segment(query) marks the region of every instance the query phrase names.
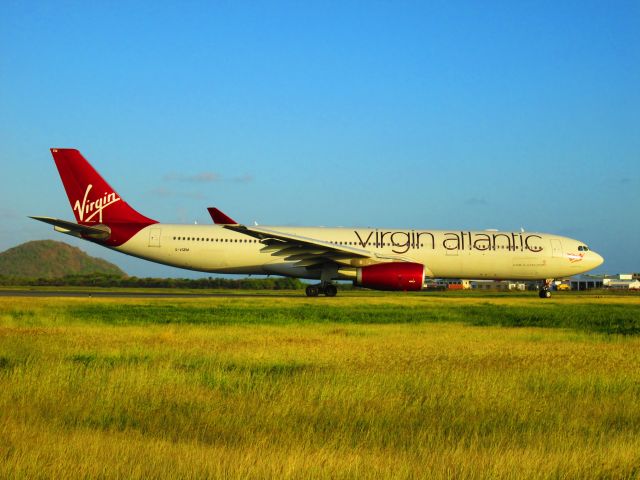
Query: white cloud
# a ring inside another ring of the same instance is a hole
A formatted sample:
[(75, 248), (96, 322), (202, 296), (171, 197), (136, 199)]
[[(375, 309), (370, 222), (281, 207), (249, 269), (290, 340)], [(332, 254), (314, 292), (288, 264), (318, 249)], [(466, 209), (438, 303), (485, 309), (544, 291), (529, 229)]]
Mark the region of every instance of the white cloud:
[(221, 181), (222, 177), (217, 173), (204, 171), (206, 172), (195, 173), (197, 174), (188, 175), (177, 173), (170, 173), (165, 175), (164, 178), (165, 181), (191, 182), (198, 183), (211, 183)]

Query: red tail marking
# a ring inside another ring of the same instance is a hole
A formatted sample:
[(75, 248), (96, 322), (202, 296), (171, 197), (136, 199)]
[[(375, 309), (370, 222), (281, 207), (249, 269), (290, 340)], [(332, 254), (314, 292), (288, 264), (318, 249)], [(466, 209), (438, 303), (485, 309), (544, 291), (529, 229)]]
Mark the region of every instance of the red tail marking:
[(125, 202), (76, 149), (60, 149), (52, 148), (51, 151), (77, 222), (82, 225), (105, 224), (111, 228), (112, 234), (104, 243), (114, 246), (120, 245), (128, 240), (144, 227), (158, 222), (139, 213)]

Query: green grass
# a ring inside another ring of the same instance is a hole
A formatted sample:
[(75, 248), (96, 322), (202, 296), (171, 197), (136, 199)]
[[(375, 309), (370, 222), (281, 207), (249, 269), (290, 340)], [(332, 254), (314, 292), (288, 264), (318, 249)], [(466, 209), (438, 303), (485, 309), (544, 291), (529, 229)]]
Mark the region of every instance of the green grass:
[(639, 297), (564, 296), (545, 301), (527, 295), (486, 297), (352, 294), (331, 299), (309, 299), (289, 296), (191, 299), (50, 299), (0, 298), (0, 477), (22, 478), (204, 478), (639, 478), (640, 470), (640, 338), (637, 334)]
[[(408, 295), (397, 297), (354, 293), (335, 299), (308, 299), (288, 294), (266, 299), (259, 296), (233, 298), (181, 299), (157, 299), (126, 301), (72, 300), (69, 304), (61, 302), (49, 307), (48, 318), (70, 318), (77, 322), (122, 325), (168, 324), (239, 325), (259, 324), (280, 325), (305, 323), (384, 324), (455, 322), (479, 326), (563, 328), (611, 334), (633, 335), (640, 334), (640, 296), (601, 296), (568, 295), (552, 300), (540, 300), (533, 294), (446, 295)], [(40, 322), (32, 307), (23, 308), (16, 306), (5, 311), (4, 315), (16, 321), (34, 325)]]

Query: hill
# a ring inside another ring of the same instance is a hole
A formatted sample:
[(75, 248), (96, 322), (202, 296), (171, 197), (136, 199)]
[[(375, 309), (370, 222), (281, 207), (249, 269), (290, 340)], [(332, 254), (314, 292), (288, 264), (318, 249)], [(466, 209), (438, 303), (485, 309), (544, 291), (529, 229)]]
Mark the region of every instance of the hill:
[(30, 241), (0, 253), (0, 276), (27, 278), (56, 278), (71, 275), (99, 273), (121, 276), (126, 276), (125, 272), (115, 265), (102, 259), (90, 256), (78, 248), (65, 243), (51, 240)]

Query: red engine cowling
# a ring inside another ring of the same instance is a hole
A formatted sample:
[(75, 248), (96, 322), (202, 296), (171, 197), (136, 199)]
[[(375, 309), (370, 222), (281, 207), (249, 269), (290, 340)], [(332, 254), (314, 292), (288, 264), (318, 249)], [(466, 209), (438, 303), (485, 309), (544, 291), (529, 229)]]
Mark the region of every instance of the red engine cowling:
[(417, 291), (422, 289), (424, 278), (424, 265), (418, 263), (398, 262), (393, 262), (367, 266), (357, 269), (356, 285), (371, 289), (393, 291)]

